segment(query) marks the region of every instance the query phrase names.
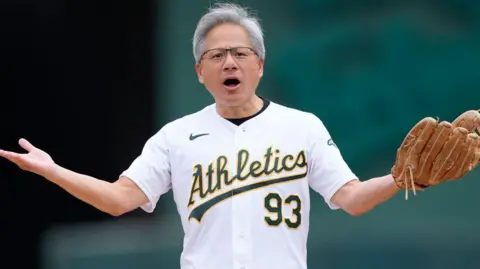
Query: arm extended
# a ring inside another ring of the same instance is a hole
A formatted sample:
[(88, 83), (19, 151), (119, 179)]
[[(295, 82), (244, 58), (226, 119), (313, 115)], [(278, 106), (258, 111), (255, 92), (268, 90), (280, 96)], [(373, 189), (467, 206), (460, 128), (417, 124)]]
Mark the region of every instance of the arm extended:
[(133, 210), (148, 202), (148, 199), (135, 183), (126, 177), (120, 177), (116, 182), (112, 183), (89, 176), (77, 173), (59, 166), (55, 166), (51, 175), (46, 176), (47, 179), (59, 186), (77, 198), (87, 203), (104, 212), (114, 216), (118, 216)]
[(0, 157), (5, 158), (19, 166), (22, 169), (39, 175), (59, 186), (77, 198), (89, 204), (102, 211), (112, 215), (117, 216), (135, 209), (149, 201), (140, 188), (131, 180), (126, 177), (121, 177), (114, 183), (112, 183), (94, 178), (90, 176), (84, 175), (71, 171), (56, 164), (47, 153), (35, 147), (26, 140), (22, 138), (19, 143), (28, 153), (17, 153), (8, 151), (0, 150)]
[(384, 176), (372, 178), (365, 181), (353, 180), (347, 183), (341, 188), (336, 193), (332, 198), (332, 202), (348, 213), (354, 216), (359, 216), (371, 210), (380, 204), (386, 201), (395, 195), (400, 189), (396, 184), (391, 175), (390, 174)]

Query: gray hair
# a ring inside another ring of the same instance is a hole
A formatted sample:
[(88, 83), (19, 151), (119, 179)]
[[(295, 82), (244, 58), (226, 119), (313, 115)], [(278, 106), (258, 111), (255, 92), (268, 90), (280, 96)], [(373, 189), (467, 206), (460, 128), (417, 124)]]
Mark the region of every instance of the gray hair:
[(260, 59), (265, 59), (265, 48), (262, 29), (258, 18), (248, 12), (247, 9), (237, 5), (229, 3), (220, 3), (209, 9), (208, 13), (202, 16), (197, 25), (193, 39), (193, 52), (196, 63), (200, 62), (200, 58), (204, 50), (204, 45), (205, 39), (209, 31), (220, 24), (227, 23), (233, 23), (242, 26), (248, 33), (254, 49), (258, 54)]

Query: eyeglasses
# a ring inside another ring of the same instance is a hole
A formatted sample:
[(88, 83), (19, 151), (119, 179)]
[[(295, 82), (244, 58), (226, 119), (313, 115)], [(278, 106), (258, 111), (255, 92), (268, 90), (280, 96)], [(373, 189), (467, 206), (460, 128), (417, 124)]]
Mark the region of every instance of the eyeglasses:
[(216, 62), (221, 62), (225, 59), (226, 59), (228, 53), (230, 52), (231, 54), (235, 59), (240, 61), (248, 59), (250, 56), (255, 55), (259, 56), (258, 55), (252, 48), (246, 47), (235, 47), (231, 48), (216, 48), (208, 50), (202, 55), (201, 59), (205, 58), (211, 61)]

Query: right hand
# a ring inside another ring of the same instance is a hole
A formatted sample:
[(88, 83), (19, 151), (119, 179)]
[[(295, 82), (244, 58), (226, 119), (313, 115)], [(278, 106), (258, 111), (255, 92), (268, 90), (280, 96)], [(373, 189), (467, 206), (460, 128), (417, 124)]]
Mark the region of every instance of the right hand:
[(49, 172), (53, 170), (55, 164), (51, 157), (45, 152), (35, 147), (29, 142), (25, 139), (19, 139), (19, 145), (28, 152), (26, 153), (17, 153), (8, 151), (0, 150), (0, 156), (5, 158), (14, 163), (23, 170), (31, 172), (45, 177)]

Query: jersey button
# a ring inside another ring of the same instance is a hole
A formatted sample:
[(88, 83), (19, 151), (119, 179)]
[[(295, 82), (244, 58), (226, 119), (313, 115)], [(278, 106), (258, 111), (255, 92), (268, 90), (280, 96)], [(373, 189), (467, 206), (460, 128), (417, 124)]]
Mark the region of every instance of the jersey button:
[(240, 233), (240, 238), (244, 239), (242, 238), (244, 238), (244, 233)]

